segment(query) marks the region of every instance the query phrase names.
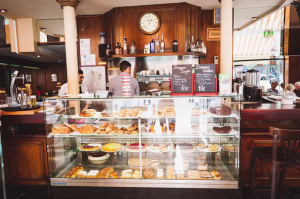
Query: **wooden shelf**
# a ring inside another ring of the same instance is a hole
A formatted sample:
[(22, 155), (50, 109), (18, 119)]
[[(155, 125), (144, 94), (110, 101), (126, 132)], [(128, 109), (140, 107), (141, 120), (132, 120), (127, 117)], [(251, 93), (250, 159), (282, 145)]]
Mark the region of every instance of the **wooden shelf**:
[(161, 56), (159, 57), (164, 56), (195, 56), (204, 57), (207, 55), (203, 53), (192, 53), (184, 52), (180, 52), (178, 53), (158, 53), (142, 54), (127, 54), (123, 55), (125, 54), (119, 55), (112, 55), (112, 58), (117, 58), (134, 57), (146, 57)]

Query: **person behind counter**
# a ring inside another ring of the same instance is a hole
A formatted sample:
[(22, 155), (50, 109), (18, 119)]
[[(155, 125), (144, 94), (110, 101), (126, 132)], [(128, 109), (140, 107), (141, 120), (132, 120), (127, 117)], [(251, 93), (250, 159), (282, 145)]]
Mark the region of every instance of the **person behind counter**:
[[(79, 86), (79, 94), (81, 94), (87, 92), (88, 92), (87, 86), (83, 83), (84, 78), (83, 71), (79, 69), (78, 68), (78, 72)], [(59, 91), (58, 96), (68, 95), (68, 83), (66, 83), (62, 85), (60, 90)]]
[(294, 92), (298, 98), (299, 96), (300, 98), (300, 82), (296, 82), (295, 84), (295, 88)]
[(276, 88), (278, 84), (276, 83), (278, 82), (272, 82), (271, 84), (271, 88), (267, 89), (267, 92), (277, 94), (279, 93), (277, 89)]
[[(109, 83), (109, 93), (110, 91), (113, 95), (114, 96), (123, 96), (122, 85), (122, 74), (127, 73), (131, 75), (131, 64), (127, 61), (122, 61), (120, 64), (120, 66), (121, 74), (111, 79)], [(131, 96), (138, 95), (139, 95), (140, 91), (139, 90), (139, 85), (136, 79), (131, 76), (130, 77), (130, 86)]]

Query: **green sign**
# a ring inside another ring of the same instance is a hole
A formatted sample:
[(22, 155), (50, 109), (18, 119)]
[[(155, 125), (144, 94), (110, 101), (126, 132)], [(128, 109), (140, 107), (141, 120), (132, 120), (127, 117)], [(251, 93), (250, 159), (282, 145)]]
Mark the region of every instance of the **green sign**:
[(271, 38), (273, 35), (273, 30), (271, 29), (268, 29), (264, 30), (264, 37), (267, 39)]

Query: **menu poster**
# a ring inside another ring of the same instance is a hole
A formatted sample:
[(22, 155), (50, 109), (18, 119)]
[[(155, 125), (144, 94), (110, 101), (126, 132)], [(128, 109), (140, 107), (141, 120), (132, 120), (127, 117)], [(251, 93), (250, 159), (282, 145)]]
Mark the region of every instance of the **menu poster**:
[(220, 73), (219, 76), (219, 93), (222, 94), (226, 94), (231, 93), (230, 80), (230, 75), (227, 73)]
[(175, 93), (191, 93), (193, 92), (192, 85), (192, 65), (190, 64), (188, 65), (172, 65), (172, 92)]
[(80, 39), (80, 54), (82, 55), (86, 55), (91, 54), (90, 39)]
[(196, 64), (194, 68), (195, 70), (195, 89), (196, 93), (215, 93), (215, 64)]

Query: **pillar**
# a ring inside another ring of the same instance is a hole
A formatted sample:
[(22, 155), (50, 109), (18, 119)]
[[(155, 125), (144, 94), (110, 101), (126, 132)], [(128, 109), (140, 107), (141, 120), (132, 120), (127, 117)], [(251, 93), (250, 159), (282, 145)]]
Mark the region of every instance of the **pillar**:
[(232, 61), (233, 53), (232, 47), (233, 41), (233, 33), (232, 29), (233, 29), (232, 23), (233, 19), (232, 9), (233, 7), (232, 0), (222, 0), (221, 3), (221, 50), (220, 55), (221, 59), (220, 66), (220, 72), (222, 73), (226, 73), (230, 74), (230, 86), (232, 89), (232, 71), (233, 59)]
[(79, 92), (78, 67), (77, 47), (76, 40), (76, 36), (77, 31), (76, 24), (76, 17), (75, 10), (78, 5), (80, 1), (81, 0), (68, 0), (70, 1), (57, 0), (63, 9), (64, 23), (65, 40), (66, 60), (67, 71), (68, 87), (68, 94), (69, 94), (73, 97), (74, 97), (78, 96)]

